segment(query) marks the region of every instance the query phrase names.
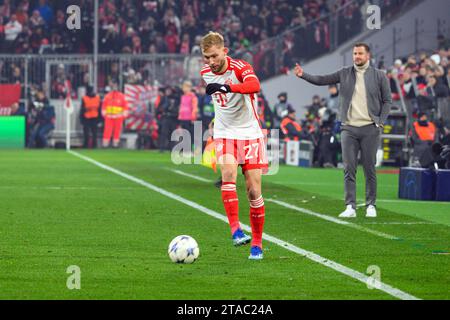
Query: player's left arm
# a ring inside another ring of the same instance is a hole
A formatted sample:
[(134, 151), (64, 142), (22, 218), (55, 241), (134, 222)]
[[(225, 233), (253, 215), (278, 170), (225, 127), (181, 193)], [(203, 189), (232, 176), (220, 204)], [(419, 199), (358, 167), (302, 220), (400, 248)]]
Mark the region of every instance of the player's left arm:
[(236, 84), (229, 84), (231, 85), (224, 84), (212, 83), (207, 86), (206, 90), (207, 94), (211, 95), (217, 92), (226, 93), (231, 93), (252, 94), (259, 93), (260, 89), (261, 89), (259, 80), (250, 64), (246, 63), (242, 69), (235, 69), (236, 75), (240, 83)]
[(254, 94), (259, 93), (261, 88), (260, 86), (260, 82), (253, 69), (251, 65), (245, 62), (245, 66), (241, 69), (236, 69), (236, 75), (238, 79), (241, 83), (237, 84), (230, 84), (231, 93), (232, 92), (244, 94)]

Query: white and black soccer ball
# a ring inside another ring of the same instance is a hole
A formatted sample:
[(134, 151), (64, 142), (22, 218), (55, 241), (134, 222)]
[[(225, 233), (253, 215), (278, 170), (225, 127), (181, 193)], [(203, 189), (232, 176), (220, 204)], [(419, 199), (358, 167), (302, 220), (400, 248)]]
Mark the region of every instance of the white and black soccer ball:
[(172, 262), (190, 264), (197, 260), (199, 253), (199, 248), (198, 244), (195, 239), (190, 236), (186, 235), (181, 235), (174, 238), (170, 243), (168, 249), (168, 253), (170, 258)]

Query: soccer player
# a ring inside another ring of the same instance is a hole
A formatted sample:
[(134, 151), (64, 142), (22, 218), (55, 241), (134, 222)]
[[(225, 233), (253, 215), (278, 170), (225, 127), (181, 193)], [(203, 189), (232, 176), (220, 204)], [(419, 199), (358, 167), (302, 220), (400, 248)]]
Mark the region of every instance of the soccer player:
[[(224, 38), (219, 33), (209, 32), (201, 40), (201, 48), (206, 64), (201, 71), (201, 76), (207, 85), (205, 93), (212, 95), (215, 111), (215, 120), (213, 134), (216, 147), (216, 156), (222, 172), (222, 199), (231, 229), (233, 243), (237, 246), (247, 244), (251, 241), (251, 247), (249, 259), (258, 260), (263, 259), (262, 242), (262, 237), (265, 215), (264, 202), (261, 192), (261, 180), (262, 170), (268, 167), (266, 157), (263, 133), (260, 126), (256, 108), (257, 94), (260, 90), (260, 83), (251, 65), (244, 61), (230, 58), (227, 54), (229, 50), (224, 45)], [(236, 190), (237, 167), (240, 166), (245, 177), (247, 193), (250, 204), (250, 218), (252, 233), (252, 239), (241, 230), (239, 219), (238, 198)]]

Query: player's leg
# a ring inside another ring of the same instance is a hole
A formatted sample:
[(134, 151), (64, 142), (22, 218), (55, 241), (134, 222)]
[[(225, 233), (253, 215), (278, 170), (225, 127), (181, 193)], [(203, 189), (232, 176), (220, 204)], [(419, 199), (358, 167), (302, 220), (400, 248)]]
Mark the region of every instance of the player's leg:
[(236, 187), (237, 171), (238, 163), (234, 154), (234, 147), (233, 143), (224, 139), (217, 141), (216, 146), (217, 161), (220, 167), (222, 178), (222, 186), (221, 188), (223, 204), (227, 215), (231, 231), (233, 242), (233, 244), (237, 246), (249, 243), (251, 238), (245, 234), (243, 232), (240, 227), (239, 216), (239, 202)]
[(261, 179), (262, 169), (252, 169), (244, 172), (246, 183), (247, 194), (250, 204), (250, 220), (252, 232), (251, 252), (250, 259), (262, 259), (262, 237), (265, 217), (265, 213), (264, 200), (262, 196), (261, 189)]

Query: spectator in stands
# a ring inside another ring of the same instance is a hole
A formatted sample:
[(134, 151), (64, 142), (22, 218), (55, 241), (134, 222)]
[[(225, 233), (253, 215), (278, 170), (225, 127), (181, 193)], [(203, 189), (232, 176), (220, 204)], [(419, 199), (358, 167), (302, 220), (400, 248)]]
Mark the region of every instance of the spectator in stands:
[(33, 148), (36, 147), (44, 148), (47, 147), (48, 141), (48, 137), (54, 128), (55, 118), (55, 112), (54, 107), (49, 104), (49, 101), (46, 97), (43, 91), (39, 91), (36, 93), (36, 97), (33, 101), (33, 104), (31, 109), (32, 115), (31, 135), (30, 136), (29, 147)]
[(44, 20), (47, 26), (50, 26), (53, 18), (53, 9), (47, 4), (47, 0), (39, 0), (39, 4), (36, 8), (36, 10), (38, 10), (41, 16)]
[(161, 132), (159, 144), (160, 151), (171, 150), (172, 148), (171, 134), (177, 127), (181, 93), (179, 92), (178, 88), (167, 87), (164, 98), (161, 100), (159, 108), (161, 108), (162, 112), (161, 125)]
[(26, 11), (25, 12), (23, 7), (19, 5), (16, 10), (16, 17), (18, 22), (23, 26), (27, 24), (28, 22), (28, 15)]
[(40, 14), (41, 13), (37, 10), (34, 10), (32, 16), (31, 16), (29, 21), (30, 23), (30, 27), (34, 29), (34, 28), (41, 27), (45, 26), (45, 21)]
[(167, 52), (170, 53), (177, 53), (178, 48), (180, 44), (180, 40), (178, 35), (176, 32), (175, 33), (173, 28), (169, 28), (164, 38), (167, 48)]
[(11, 2), (10, 0), (4, 0), (3, 3), (4, 4), (0, 6), (0, 16), (8, 17), (11, 16), (12, 13)]
[(273, 112), (269, 106), (269, 104), (262, 91), (258, 95), (257, 101), (258, 109), (258, 115), (260, 120), (261, 126), (264, 129), (268, 129), (268, 130), (272, 129), (273, 124), (274, 120)]
[(120, 40), (118, 32), (115, 27), (113, 23), (108, 25), (104, 26), (100, 33), (99, 49), (101, 53), (114, 53), (118, 51), (120, 43)]
[(215, 114), (214, 105), (212, 100), (212, 96), (206, 94), (206, 87), (204, 86), (200, 86), (199, 91), (197, 95), (198, 101), (198, 105), (200, 116), (202, 122), (203, 132), (204, 132), (208, 129), (208, 125), (213, 121)]
[(188, 131), (190, 135), (193, 144), (194, 138), (194, 123), (197, 119), (198, 115), (198, 99), (196, 95), (192, 89), (192, 83), (189, 81), (185, 81), (182, 86), (183, 95), (181, 96), (178, 116), (178, 120), (182, 128)]
[(14, 84), (22, 84), (24, 81), (23, 75), (22, 75), (20, 67), (16, 65), (15, 65), (13, 66), (12, 67), (12, 77), (10, 82)]
[(424, 113), (425, 113), (430, 116), (431, 116), (434, 111), (436, 110), (435, 99), (435, 98), (432, 93), (430, 88), (427, 85), (421, 84), (419, 85), (418, 86), (418, 92), (417, 101), (418, 111)]
[(287, 101), (287, 97), (288, 97), (286, 92), (281, 92), (278, 96), (278, 102), (274, 107), (274, 127), (272, 128), (280, 128), (281, 120), (282, 122), (283, 118), (287, 116), (288, 108), (289, 106), (293, 107)]
[(180, 46), (180, 51), (178, 51), (182, 54), (188, 55), (191, 51), (190, 44), (190, 39), (189, 34), (185, 33), (184, 33), (182, 37), (181, 43)]
[(83, 145), (84, 148), (90, 148), (88, 147), (97, 148), (97, 138), (98, 124), (100, 119), (101, 114), (100, 110), (101, 104), (100, 96), (94, 92), (94, 88), (88, 85), (86, 95), (82, 99), (80, 114), (80, 121), (83, 127), (84, 142)]
[(445, 167), (446, 169), (450, 169), (450, 145), (445, 145), (442, 150), (441, 154), (440, 155), (441, 158), (446, 161)]
[(449, 90), (448, 86), (445, 85), (443, 80), (439, 79), (435, 76), (429, 76), (428, 79), (428, 83), (427, 83), (429, 90), (430, 88), (431, 95), (437, 98), (445, 98), (449, 96)]
[(438, 136), (435, 124), (429, 121), (426, 112), (420, 112), (418, 115), (418, 120), (414, 122), (412, 128), (410, 132), (410, 136), (411, 142), (413, 149), (413, 156), (420, 158), (424, 152), (427, 152), (433, 143), (437, 142)]
[(315, 156), (315, 163), (318, 167), (333, 168), (335, 167), (338, 149), (339, 149), (339, 142), (335, 134), (334, 129), (334, 122), (337, 115), (328, 108), (321, 117), (320, 122), (319, 133), (316, 140), (317, 142)]
[(11, 52), (14, 51), (15, 40), (22, 31), (23, 26), (17, 21), (17, 17), (14, 13), (11, 17), (9, 22), (4, 26), (5, 40), (5, 48), (7, 52)]
[(319, 115), (319, 110), (320, 110), (325, 107), (324, 106), (322, 103), (322, 101), (319, 95), (314, 95), (312, 100), (312, 104), (311, 105), (307, 107), (307, 115), (306, 113), (307, 118), (311, 119), (320, 118)]
[(26, 113), (24, 104), (20, 103), (15, 103), (11, 105), (11, 112), (10, 116), (26, 116)]
[(327, 107), (332, 111), (337, 114), (339, 109), (339, 92), (337, 86), (338, 85), (330, 85), (328, 89), (329, 93), (329, 96), (327, 100)]
[(282, 120), (280, 126), (281, 131), (283, 135), (285, 141), (298, 141), (302, 139), (305, 139), (305, 135), (302, 133), (302, 129), (301, 125), (297, 122), (296, 121), (296, 113), (295, 109), (291, 106), (289, 105), (287, 108), (287, 114)]

